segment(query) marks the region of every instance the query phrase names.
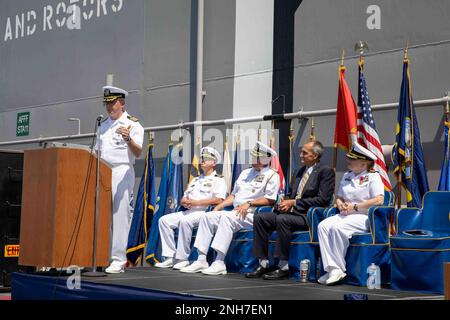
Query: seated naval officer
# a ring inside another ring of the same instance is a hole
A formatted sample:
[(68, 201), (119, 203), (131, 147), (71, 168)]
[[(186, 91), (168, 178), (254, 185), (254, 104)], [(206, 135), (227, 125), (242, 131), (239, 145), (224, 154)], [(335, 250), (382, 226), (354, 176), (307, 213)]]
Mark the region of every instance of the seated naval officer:
[(135, 180), (135, 175), (133, 166), (135, 162), (135, 158), (141, 156), (144, 134), (144, 130), (138, 119), (128, 114), (125, 110), (125, 98), (129, 93), (121, 88), (106, 85), (103, 89), (103, 100), (109, 117), (101, 123), (99, 129), (99, 140), (96, 144), (96, 149), (100, 151), (100, 157), (112, 166), (112, 231), (111, 262), (110, 266), (104, 271), (108, 273), (117, 273), (124, 272), (124, 267), (127, 261), (126, 255), (126, 251), (131, 218), (131, 210), (132, 196)]
[[(289, 268), (288, 263), (290, 242), (292, 237), (292, 232), (300, 230), (308, 230), (307, 217), (307, 212), (310, 207), (317, 206), (323, 207), (330, 204), (334, 192), (335, 180), (335, 174), (332, 168), (320, 162), (323, 151), (323, 145), (318, 141), (313, 141), (304, 144), (302, 148), (300, 156), (302, 167), (296, 169), (291, 183), (290, 190), (285, 199), (280, 201), (273, 213), (266, 213), (254, 216), (254, 232), (253, 255), (259, 258), (260, 266), (253, 272), (245, 274), (249, 278), (255, 278), (262, 277), (267, 280), (275, 280), (289, 278)], [(269, 235), (276, 230), (277, 232), (277, 237), (274, 256), (279, 259), (278, 269), (274, 270), (269, 268), (268, 251)]]
[(345, 278), (346, 265), (345, 258), (350, 239), (354, 233), (362, 233), (368, 231), (368, 211), (371, 206), (382, 205), (384, 201), (384, 186), (380, 174), (372, 169), (377, 156), (356, 142), (353, 146), (347, 157), (348, 167), (350, 170), (345, 173), (340, 183), (338, 191), (336, 195), (336, 205), (340, 213), (324, 220), (318, 225), (318, 235), (321, 254), (324, 269), (327, 273), (318, 279), (319, 284), (333, 285)]
[[(197, 249), (199, 254), (198, 259), (189, 266), (180, 270), (183, 272), (191, 273), (200, 272), (205, 274), (214, 275), (226, 274), (227, 272), (224, 260), (234, 233), (245, 227), (252, 227), (255, 207), (262, 206), (270, 206), (274, 204), (277, 198), (280, 182), (279, 174), (269, 166), (271, 158), (277, 152), (257, 140), (255, 147), (251, 152), (252, 158), (252, 168), (246, 169), (241, 173), (234, 186), (232, 193), (209, 214), (203, 216), (200, 222), (199, 227), (194, 245)], [(206, 260), (206, 256), (211, 242), (211, 247), (218, 253), (215, 260), (209, 267)], [(231, 205), (235, 208), (231, 211), (223, 211), (224, 208)]]
[[(205, 213), (205, 208), (210, 205), (217, 205), (226, 198), (227, 188), (224, 177), (216, 173), (215, 168), (220, 159), (220, 154), (213, 147), (204, 147), (201, 151), (201, 168), (203, 172), (199, 177), (194, 178), (188, 186), (181, 200), (181, 205), (189, 210), (176, 212), (161, 217), (159, 221), (159, 229), (161, 237), (162, 251), (162, 256), (166, 258), (163, 262), (156, 263), (155, 267), (180, 269), (189, 265), (188, 259), (190, 252), (190, 245), (192, 236), (193, 228), (197, 227), (202, 216), (209, 213)], [(175, 248), (174, 231), (178, 227), (178, 238), (177, 245)]]

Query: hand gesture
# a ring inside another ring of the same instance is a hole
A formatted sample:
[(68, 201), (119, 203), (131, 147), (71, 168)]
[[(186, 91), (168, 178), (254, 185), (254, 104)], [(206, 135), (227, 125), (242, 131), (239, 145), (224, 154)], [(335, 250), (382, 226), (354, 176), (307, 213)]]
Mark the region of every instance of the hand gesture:
[(283, 212), (281, 213), (286, 213), (290, 212), (291, 208), (295, 205), (295, 200), (282, 200), (278, 205), (278, 211)]
[(251, 206), (247, 203), (244, 203), (234, 209), (236, 211), (236, 215), (240, 218), (238, 219), (244, 220), (248, 212), (248, 210), (250, 207)]
[(131, 138), (130, 137), (130, 133), (131, 125), (127, 126), (129, 127), (122, 127), (124, 126), (119, 127), (118, 131), (121, 135), (124, 140), (128, 142)]

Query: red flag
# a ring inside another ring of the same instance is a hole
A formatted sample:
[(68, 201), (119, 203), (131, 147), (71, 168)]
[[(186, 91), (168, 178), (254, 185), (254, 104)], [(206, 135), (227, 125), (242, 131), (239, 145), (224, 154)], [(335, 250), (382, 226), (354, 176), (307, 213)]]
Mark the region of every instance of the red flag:
[(377, 159), (374, 164), (374, 169), (379, 172), (380, 175), (386, 190), (391, 191), (392, 189), (388, 175), (387, 169), (384, 158), (380, 140), (376, 130), (375, 119), (373, 118), (371, 105), (363, 72), (364, 59), (361, 59), (359, 67), (358, 101), (358, 118), (357, 122), (358, 126), (358, 142), (376, 155)]
[(357, 126), (357, 110), (356, 105), (349, 88), (345, 80), (345, 66), (341, 65), (339, 68), (339, 85), (338, 92), (337, 109), (335, 129), (334, 148), (338, 147), (346, 151), (347, 151), (351, 148), (352, 142), (356, 140)]
[[(279, 159), (278, 155), (276, 156), (272, 156), (271, 163), (271, 167), (278, 172), (280, 179), (280, 192), (284, 192), (285, 188), (285, 180), (283, 172)], [(275, 138), (273, 132), (272, 135), (270, 143), (270, 147), (275, 150), (276, 150), (275, 145)]]

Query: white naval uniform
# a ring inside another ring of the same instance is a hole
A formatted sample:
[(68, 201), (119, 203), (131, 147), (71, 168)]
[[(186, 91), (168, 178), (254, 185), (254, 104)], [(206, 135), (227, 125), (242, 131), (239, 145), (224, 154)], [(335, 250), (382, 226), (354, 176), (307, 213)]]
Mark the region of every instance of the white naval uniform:
[[(201, 253), (207, 254), (210, 242), (212, 248), (226, 255), (234, 233), (244, 228), (253, 226), (253, 215), (254, 208), (249, 208), (249, 212), (244, 219), (238, 218), (236, 211), (214, 211), (202, 217), (200, 221), (196, 239), (194, 245)], [(235, 183), (232, 193), (235, 197), (233, 203), (234, 208), (248, 201), (255, 200), (263, 197), (272, 200), (276, 200), (280, 184), (280, 179), (278, 173), (269, 167), (264, 167), (260, 171), (250, 168), (243, 171)], [(213, 242), (211, 242), (214, 236)]]
[(122, 126), (126, 128), (130, 127), (130, 137), (136, 144), (142, 147), (144, 135), (144, 130), (141, 124), (138, 122), (125, 111), (119, 119), (115, 120), (108, 118), (102, 122), (99, 128), (100, 138), (97, 142), (96, 148), (100, 147), (100, 157), (112, 167), (112, 198), (111, 255), (110, 259), (112, 264), (119, 266), (124, 266), (127, 260), (126, 253), (128, 239), (128, 235), (132, 218), (131, 213), (133, 194), (132, 196), (135, 180), (135, 175), (133, 166), (135, 162), (135, 157), (121, 135), (122, 134), (115, 132)]
[[(350, 239), (354, 233), (368, 232), (368, 213), (369, 209), (361, 209), (357, 211), (353, 211), (348, 215), (337, 214), (322, 221), (318, 226), (318, 234), (320, 249), (325, 272), (330, 272), (333, 268), (338, 268), (344, 272), (346, 268), (345, 258)], [(346, 202), (355, 203), (357, 204), (384, 194), (384, 186), (380, 176), (377, 172), (371, 172), (365, 171), (357, 175), (350, 171), (345, 173), (340, 183), (337, 196), (341, 198)]]
[[(187, 260), (190, 253), (190, 246), (193, 228), (197, 227), (202, 216), (209, 213), (204, 212), (207, 207), (197, 206), (185, 211), (175, 212), (164, 216), (159, 219), (159, 229), (161, 237), (162, 256), (171, 258), (174, 257), (179, 260)], [(202, 200), (218, 198), (225, 199), (227, 192), (226, 180), (215, 172), (207, 176), (202, 174), (198, 177), (194, 178), (185, 191), (183, 197), (195, 200)], [(174, 231), (178, 227), (178, 239), (177, 246), (175, 246)]]

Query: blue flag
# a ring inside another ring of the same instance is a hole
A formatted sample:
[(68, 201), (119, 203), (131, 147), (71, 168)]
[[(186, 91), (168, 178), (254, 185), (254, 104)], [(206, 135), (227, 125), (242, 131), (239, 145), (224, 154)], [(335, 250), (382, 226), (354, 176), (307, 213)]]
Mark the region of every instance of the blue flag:
[(449, 135), (450, 125), (450, 121), (445, 121), (444, 126), (444, 156), (441, 173), (438, 189), (440, 191), (450, 191), (450, 144)]
[(393, 149), (394, 172), (397, 179), (406, 190), (407, 207), (422, 207), (422, 199), (424, 194), (429, 190), (429, 186), (426, 171), (418, 124), (413, 104), (411, 89), (409, 66), (409, 60), (405, 57), (403, 68), (403, 76), (401, 88), (396, 131), (396, 142)]
[(153, 219), (148, 243), (146, 253), (146, 260), (151, 264), (161, 261), (161, 247), (159, 229), (158, 223), (161, 216), (171, 213), (179, 211), (179, 204), (183, 195), (182, 158), (182, 151), (181, 144), (174, 147), (170, 144), (168, 152), (166, 157), (160, 184), (158, 196), (156, 213)]
[(127, 259), (135, 266), (140, 259), (148, 239), (148, 236), (151, 225), (155, 207), (156, 197), (155, 179), (154, 175), (153, 144), (149, 144), (144, 171), (139, 186), (132, 220), (128, 238), (127, 251)]
[(232, 173), (231, 190), (232, 191), (234, 187), (234, 185), (242, 171), (243, 171), (241, 162), (240, 157), (240, 151), (241, 153), (240, 146), (240, 141), (238, 138), (236, 142), (234, 156)]
[(157, 262), (156, 255), (158, 255), (158, 248), (160, 247), (159, 230), (158, 222), (160, 217), (164, 214), (166, 207), (168, 190), (169, 188), (169, 180), (172, 175), (173, 167), (171, 157), (173, 146), (171, 143), (169, 146), (167, 155), (165, 159), (158, 192), (158, 195), (156, 199), (155, 212), (152, 221), (145, 255), (147, 263), (153, 264)]

